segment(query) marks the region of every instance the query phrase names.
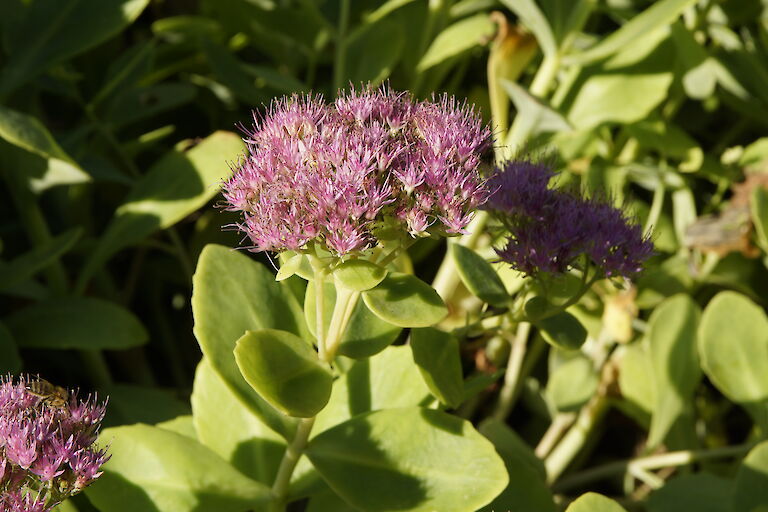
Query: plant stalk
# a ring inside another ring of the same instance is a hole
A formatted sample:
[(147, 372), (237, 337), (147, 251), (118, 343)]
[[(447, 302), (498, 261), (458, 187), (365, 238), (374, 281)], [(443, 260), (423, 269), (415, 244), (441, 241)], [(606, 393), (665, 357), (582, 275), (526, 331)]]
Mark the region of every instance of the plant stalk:
[(518, 326), (515, 336), (508, 340), (510, 343), (510, 354), (504, 378), (504, 383), (500, 391), (496, 408), (493, 415), (495, 419), (503, 421), (508, 417), (513, 407), (518, 394), (522, 366), (527, 348), (528, 338), (531, 328), (531, 324), (527, 322), (521, 322)]
[(346, 38), (349, 21), (350, 7), (350, 0), (340, 0), (339, 22), (337, 30), (336, 39), (334, 74), (334, 86), (336, 93), (342, 88), (345, 75), (346, 57)]
[(300, 421), (295, 435), (292, 441), (287, 447), (278, 469), (277, 475), (271, 490), (273, 499), (270, 505), (269, 512), (284, 512), (286, 507), (287, 498), (291, 477), (300, 458), (307, 445), (311, 431), (315, 421), (315, 417), (304, 418)]

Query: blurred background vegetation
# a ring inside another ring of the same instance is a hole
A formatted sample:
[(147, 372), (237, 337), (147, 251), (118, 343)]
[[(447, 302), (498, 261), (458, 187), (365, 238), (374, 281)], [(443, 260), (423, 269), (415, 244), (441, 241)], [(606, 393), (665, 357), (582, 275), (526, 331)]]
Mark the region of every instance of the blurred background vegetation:
[[(633, 456), (646, 437), (654, 402), (643, 341), (651, 311), (669, 296), (684, 292), (702, 306), (719, 290), (734, 289), (764, 308), (768, 301), (768, 173), (768, 1), (750, 0), (264, 0), (2, 0), (0, 10), (0, 372), (35, 372), (58, 384), (110, 393), (109, 423), (162, 421), (185, 413), (199, 350), (192, 334), (191, 277), (199, 251), (209, 242), (238, 247), (240, 235), (220, 228), (237, 219), (214, 207), (219, 184), (242, 149), (240, 128), (276, 96), (313, 91), (332, 98), (338, 88), (361, 83), (388, 84), (423, 98), (443, 91), (476, 104), (496, 131), (499, 156), (519, 149), (546, 150), (563, 171), (562, 181), (626, 204), (653, 235), (658, 253), (651, 268), (634, 286), (622, 291), (607, 287), (587, 296), (577, 310), (591, 334), (619, 341), (628, 354), (612, 412), (580, 463)], [(597, 377), (580, 367), (557, 380), (546, 378), (562, 362), (552, 355), (531, 370), (511, 424), (534, 444), (555, 413), (578, 410), (596, 390)], [(747, 440), (754, 422), (706, 380), (686, 396), (698, 419), (687, 436), (666, 441), (671, 448), (734, 444)], [(467, 370), (495, 374), (507, 356), (483, 344), (466, 350)], [(419, 274), (434, 277), (444, 246), (424, 240), (410, 253)], [(486, 414), (483, 399), (496, 393), (493, 384), (465, 413), (477, 419)], [(650, 489), (639, 487), (626, 492), (641, 502)]]

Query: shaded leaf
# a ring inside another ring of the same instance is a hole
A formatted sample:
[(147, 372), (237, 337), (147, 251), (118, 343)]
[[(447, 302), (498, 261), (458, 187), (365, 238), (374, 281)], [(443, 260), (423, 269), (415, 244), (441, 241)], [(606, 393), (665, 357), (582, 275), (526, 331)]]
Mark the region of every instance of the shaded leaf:
[(367, 307), (380, 318), (394, 325), (402, 327), (427, 327), (435, 324), (442, 320), (448, 313), (447, 309), (441, 298), (432, 287), (414, 276), (392, 272), (377, 286), (370, 290), (363, 292), (362, 297)]
[(411, 330), (410, 344), (414, 361), (431, 392), (443, 403), (453, 408), (457, 407), (462, 403), (464, 392), (463, 378), (459, 342), (457, 338), (449, 333), (432, 328), (421, 328)]

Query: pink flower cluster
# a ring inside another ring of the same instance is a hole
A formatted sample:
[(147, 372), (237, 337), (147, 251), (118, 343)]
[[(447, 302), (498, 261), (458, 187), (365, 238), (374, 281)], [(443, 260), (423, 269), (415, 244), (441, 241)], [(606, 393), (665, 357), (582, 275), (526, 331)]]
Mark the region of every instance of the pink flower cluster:
[(37, 380), (21, 378), (16, 384), (10, 377), (0, 380), (0, 512), (32, 511), (39, 512), (52, 510), (55, 505), (80, 491), (101, 475), (100, 466), (109, 459), (105, 451), (93, 447), (105, 410), (106, 403), (97, 404), (95, 400), (79, 400), (74, 396), (63, 403), (54, 405), (49, 400), (30, 391), (31, 384)]
[(354, 91), (327, 105), (317, 96), (283, 98), (274, 102), (263, 117), (254, 116), (255, 124), (245, 140), (248, 150), (232, 177), (224, 184), (223, 193), (230, 210), (243, 212), (243, 221), (238, 227), (248, 235), (255, 251), (300, 250), (312, 241), (340, 256), (373, 247), (379, 240), (407, 233), (414, 237), (463, 233), (476, 208), (487, 199), (488, 190), (478, 171), (482, 153), (492, 144), (491, 133), (471, 107), (444, 95), (432, 102), (416, 102), (407, 94), (384, 89)]

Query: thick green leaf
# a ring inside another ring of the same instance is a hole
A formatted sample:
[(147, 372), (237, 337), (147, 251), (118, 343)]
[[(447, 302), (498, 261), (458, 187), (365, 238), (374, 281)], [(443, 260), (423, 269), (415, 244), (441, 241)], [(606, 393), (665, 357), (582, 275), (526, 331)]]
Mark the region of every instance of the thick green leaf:
[(175, 150), (159, 160), (136, 184), (117, 211), (80, 277), (80, 284), (89, 279), (93, 272), (117, 251), (144, 238), (159, 229), (164, 229), (173, 225), (208, 202), (217, 192), (217, 184), (230, 173), (227, 162), (236, 159), (244, 146), (239, 137), (233, 133), (220, 131), (211, 135), (187, 151)]
[(388, 78), (400, 59), (406, 42), (403, 27), (394, 20), (384, 20), (378, 23), (368, 26), (364, 31), (356, 32), (354, 40), (347, 41), (347, 58), (349, 73), (349, 81), (354, 84), (367, 83), (376, 86)]
[(192, 102), (198, 90), (192, 84), (184, 83), (165, 82), (144, 87), (137, 87), (128, 89), (109, 102), (104, 114), (104, 118), (117, 128), (151, 118), (163, 112), (171, 110), (188, 103)]
[(768, 442), (762, 442), (752, 449), (742, 463), (738, 470), (734, 484), (730, 510), (734, 512), (738, 511), (761, 512), (768, 510)]
[(105, 426), (113, 426), (138, 423), (156, 424), (183, 415), (188, 415), (190, 411), (189, 404), (171, 391), (162, 389), (123, 384), (114, 384), (104, 389), (105, 394), (109, 397), (108, 413), (104, 420)]
[(529, 446), (508, 426), (502, 422), (492, 419), (488, 419), (479, 426), (479, 431), (492, 442), (504, 461), (509, 475), (509, 482), (507, 488), (492, 502), (479, 512), (497, 512), (508, 509), (512, 503), (520, 512), (554, 512), (558, 510), (554, 502), (552, 494), (546, 483), (546, 475), (543, 463), (533, 452)]
[(109, 349), (121, 350), (142, 345), (148, 340), (148, 334), (138, 319), (129, 311), (114, 303), (96, 298), (71, 296), (51, 299), (24, 308), (6, 318), (7, 325), (20, 347), (29, 348), (72, 349), (96, 350)]
[(339, 284), (354, 291), (361, 292), (374, 288), (386, 277), (387, 271), (383, 268), (367, 260), (353, 259), (342, 263), (333, 270), (333, 277)]
[(434, 400), (413, 360), (411, 349), (406, 346), (390, 346), (375, 356), (355, 361), (345, 374), (335, 382), (330, 401), (324, 410), (319, 414), (313, 430), (314, 436), (361, 413), (385, 409), (423, 405)]
[(168, 430), (190, 438), (190, 439), (197, 440), (197, 436), (194, 424), (192, 414), (184, 414), (155, 424), (156, 427)]
[(614, 501), (599, 494), (590, 492), (581, 496), (569, 505), (565, 512), (626, 512), (626, 510)]
[(674, 477), (666, 482), (664, 486), (652, 493), (647, 503), (648, 512), (677, 512), (689, 510), (699, 512), (732, 512), (729, 503), (733, 485), (733, 481), (705, 472), (700, 472), (693, 474), (686, 474)]
[(625, 48), (627, 44), (636, 41), (651, 32), (662, 27), (672, 24), (688, 6), (695, 4), (697, 0), (662, 0), (654, 3), (647, 9), (640, 14), (634, 17), (620, 28), (587, 50), (567, 58), (568, 63), (576, 63), (583, 65), (605, 58)]
[(279, 413), (254, 392), (241, 375), (233, 354), (237, 340), (248, 330), (275, 328), (289, 331), (309, 340), (301, 310), (289, 290), (283, 284), (275, 282), (271, 272), (244, 254), (226, 247), (212, 244), (205, 247), (200, 255), (193, 283), (192, 307), (195, 323), (194, 332), (203, 353), (217, 372), (240, 399), (272, 429), (284, 436), (290, 436), (292, 431), (291, 421)]
[(358, 510), (345, 502), (333, 492), (323, 492), (312, 497), (307, 507), (306, 512), (358, 512)]
[(596, 74), (588, 78), (579, 89), (567, 115), (568, 121), (577, 129), (591, 129), (607, 122), (629, 123), (645, 119), (654, 108), (667, 97), (667, 92), (673, 80), (673, 74), (669, 72), (639, 74), (611, 73)]
[(394, 325), (402, 327), (427, 327), (435, 324), (442, 320), (448, 313), (447, 308), (440, 297), (434, 289), (426, 283), (411, 275), (392, 272), (376, 287), (362, 293), (363, 299), (367, 307), (380, 318)]
[(717, 388), (730, 399), (745, 406), (763, 428), (768, 428), (768, 381), (765, 377), (768, 373), (768, 320), (763, 310), (749, 299), (735, 292), (725, 291), (716, 295), (707, 306), (701, 318), (698, 336), (698, 346), (702, 369)]
[[(387, 322), (372, 313), (362, 301), (358, 299), (342, 337), (337, 353), (352, 358), (362, 358), (369, 357), (380, 352), (396, 340), (402, 329)], [(314, 336), (316, 325), (316, 305), (315, 282), (309, 282), (306, 288), (304, 307), (307, 325)], [(326, 282), (325, 286), (324, 305), (327, 312), (324, 317), (325, 329), (328, 329), (336, 299), (336, 291), (333, 284)]]
[(207, 60), (216, 78), (228, 88), (242, 101), (249, 105), (258, 105), (267, 101), (268, 97), (256, 87), (256, 79), (247, 72), (244, 65), (233, 53), (223, 46), (207, 41), (203, 46)]
[(234, 351), (236, 361), (243, 376), (258, 394), (274, 407), (288, 415), (298, 417), (313, 417), (325, 406), (329, 399), (333, 382), (333, 375), (327, 366), (320, 362), (315, 351), (308, 343), (290, 332), (271, 329), (265, 329), (256, 331), (249, 331), (238, 340)]
[(682, 415), (690, 413), (693, 400), (693, 393), (701, 378), (701, 374), (697, 352), (697, 332), (701, 311), (697, 304), (687, 295), (680, 294), (667, 299), (654, 310), (649, 319), (649, 344), (656, 394), (656, 403), (654, 407), (648, 441), (649, 446), (655, 446), (663, 441), (669, 431)]
[(413, 358), (431, 392), (443, 403), (453, 408), (457, 407), (462, 403), (464, 392), (463, 377), (459, 343), (458, 339), (449, 333), (432, 328), (420, 328), (411, 330), (410, 344), (413, 354)]
[(459, 21), (445, 28), (434, 40), (418, 63), (417, 70), (421, 72), (445, 61), (487, 41), (493, 34), (496, 27), (487, 14), (483, 13)]
[(559, 365), (551, 372), (546, 387), (546, 394), (559, 411), (576, 411), (588, 402), (597, 390), (599, 381), (599, 376), (590, 358), (578, 354)]
[(200, 442), (214, 451), (246, 475), (270, 486), (274, 479), (286, 445), (283, 438), (267, 426), (243, 404), (240, 398), (235, 395), (213, 368), (205, 356), (197, 367), (191, 399), (194, 424)]
[(51, 65), (69, 58), (98, 44), (116, 34), (136, 19), (150, 0), (70, 0), (63, 6), (59, 0), (37, 0), (26, 5), (20, 20), (9, 28), (5, 36), (9, 58), (4, 64), (3, 74), (0, 78), (0, 98)]
[(484, 438), (466, 421), (439, 411), (417, 408), (385, 410), (359, 415), (346, 422), (320, 434), (310, 441), (307, 451), (309, 458), (334, 491), (355, 507), (371, 512), (398, 510), (416, 512), (438, 511), (445, 512), (464, 512), (476, 509), (488, 503), (506, 487), (508, 478), (504, 464), (489, 441)]
[(509, 302), (510, 297), (502, 281), (489, 262), (472, 250), (459, 244), (450, 244), (451, 256), (456, 264), (459, 275), (469, 291), (482, 300), (492, 305), (503, 306)]
[(546, 341), (554, 346), (564, 350), (574, 350), (579, 349), (586, 340), (587, 335), (587, 331), (573, 315), (567, 312), (563, 311), (554, 315), (541, 319), (535, 320), (534, 325), (539, 329), (541, 334)]
[(537, 4), (534, 0), (502, 0), (503, 4), (517, 15), (525, 26), (535, 35), (537, 41), (543, 52), (547, 55), (554, 55), (557, 51), (558, 47), (551, 27), (548, 21)]
[(167, 430), (141, 424), (105, 429), (99, 437), (110, 444), (111, 459), (103, 466), (104, 474), (86, 490), (87, 496), (97, 508), (114, 512), (194, 512), (204, 510), (240, 512), (247, 509), (266, 507), (270, 495), (268, 487), (244, 476), (212, 451), (190, 438)]
[(619, 348), (622, 352), (620, 360), (619, 385), (623, 399), (630, 408), (630, 414), (642, 425), (647, 426), (652, 412), (656, 403), (656, 394), (653, 380), (648, 377), (653, 374), (653, 364), (647, 349), (647, 345), (638, 341)]
[(11, 334), (5, 326), (4, 324), (0, 323), (0, 373), (4, 374), (11, 373), (15, 374), (20, 371), (22, 364), (16, 345)]

